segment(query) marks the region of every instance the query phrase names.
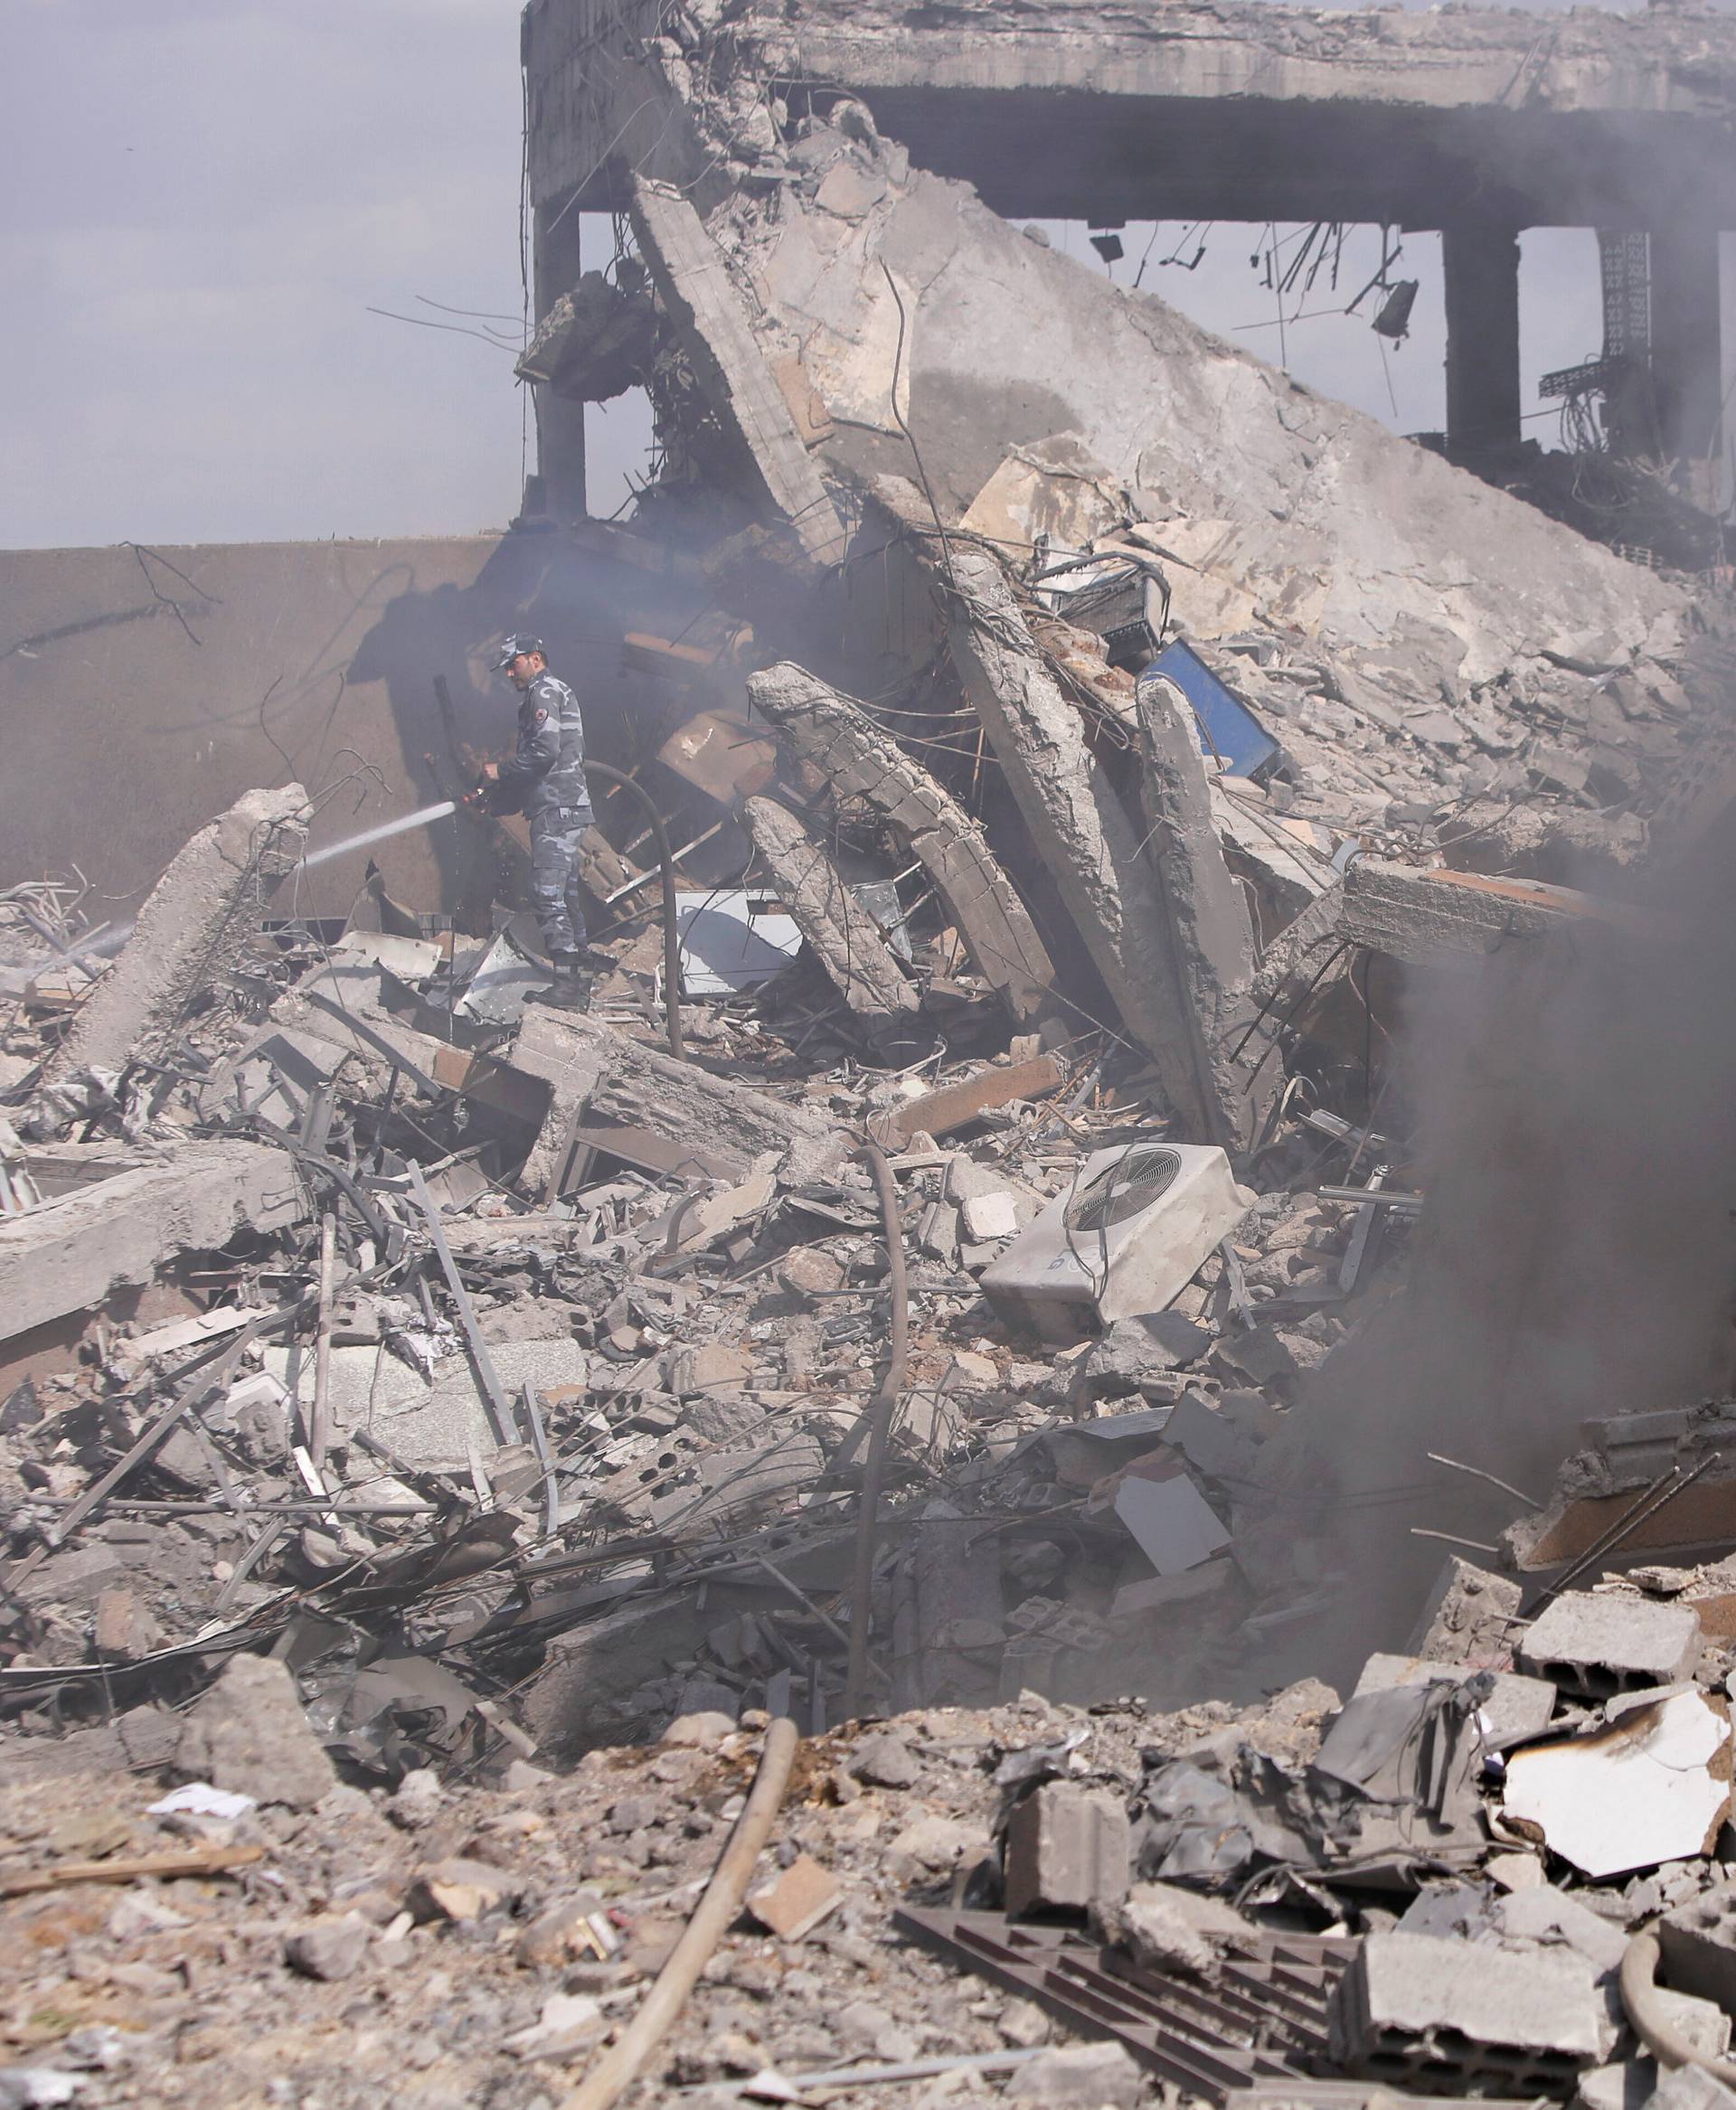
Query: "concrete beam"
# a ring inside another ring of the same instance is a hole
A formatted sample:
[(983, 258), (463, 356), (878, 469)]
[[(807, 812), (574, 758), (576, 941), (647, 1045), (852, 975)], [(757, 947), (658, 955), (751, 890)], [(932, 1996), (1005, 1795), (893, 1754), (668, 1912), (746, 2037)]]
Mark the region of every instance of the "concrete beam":
[[(583, 403), (562, 396), (546, 383), (532, 387), (537, 437), (536, 460), (547, 514), (561, 523), (584, 518), (588, 512)], [(577, 285), (581, 273), (580, 212), (571, 194), (534, 207), (533, 221), (533, 294), (537, 317), (544, 317), (556, 301)]]
[(1194, 1140), (1229, 1141), (1248, 1116), (1247, 1101), (1222, 1090), (1201, 1051), (1201, 1037), (1162, 889), (1145, 854), (1144, 836), (1088, 748), (1082, 721), (1029, 631), (998, 560), (981, 547), (954, 544), (948, 569), (937, 569), (939, 582), (951, 589), (950, 649), (967, 696), (986, 725), (1006, 780), (1078, 930), (1132, 1034), (1152, 1054), (1164, 1094)]
[(634, 231), (657, 294), (714, 411), (735, 428), (768, 504), (790, 523), (808, 557), (826, 566), (841, 560), (845, 538), (842, 525), (795, 423), (787, 399), (765, 363), (724, 259), (692, 204), (671, 186), (635, 178), (630, 209)]
[(788, 661), (749, 676), (750, 702), (775, 727), (790, 753), (824, 773), (836, 797), (861, 797), (904, 839), (929, 877), (978, 974), (1002, 994), (1016, 1019), (1033, 1018), (1043, 1008), (1053, 976), (1052, 964), (1022, 901), (989, 848), (982, 829), (927, 770), (906, 755), (858, 703)]
[(1247, 1078), (1229, 1052), (1252, 1015), (1248, 993), (1254, 975), (1254, 935), (1245, 896), (1224, 860), (1192, 705), (1172, 681), (1147, 675), (1135, 688), (1144, 766), (1142, 786), (1149, 830), (1145, 853), (1158, 882), (1184, 995), (1183, 1013), (1197, 1037), (1196, 1066), (1212, 1079), (1218, 1105), (1238, 1109), (1226, 1135), (1257, 1126), (1275, 1078), (1250, 1099), (1241, 1088)]
[(1517, 445), (1522, 436), (1519, 324), (1519, 247), (1516, 230), (1510, 224), (1482, 217), (1448, 225), (1442, 234), (1447, 342), (1446, 368), (1448, 442), (1456, 457)]
[(80, 1068), (119, 1072), (130, 1060), (165, 1054), (197, 1001), (232, 974), (249, 941), (257, 937), (272, 894), (300, 857), (306, 840), (307, 795), (299, 784), (279, 789), (252, 791), (196, 834), (170, 864), (146, 899), (123, 950), (85, 1000), (68, 1034), (45, 1068), (43, 1082), (49, 1088)]
[(901, 971), (872, 914), (855, 899), (828, 854), (788, 808), (764, 797), (750, 797), (744, 804), (743, 815), (758, 852), (777, 886), (781, 901), (850, 1009), (865, 1019), (883, 1021), (917, 1010), (918, 991)]
[[(620, 208), (628, 168), (692, 186), (703, 212), (717, 158), (696, 150), (694, 112), (712, 122), (724, 98), (705, 105), (691, 88), (760, 53), (796, 108), (807, 89), (858, 97), (924, 168), (972, 183), (1005, 215), (1332, 219), (1434, 226), (1500, 188), (1531, 201), (1530, 224), (1625, 224), (1654, 204), (1675, 208), (1688, 183), (1736, 202), (1736, 165), (1722, 148), (1736, 83), (1736, 25), (1714, 14), (1659, 9), (1565, 17), (1540, 48), (1533, 16), (1520, 9), (1335, 12), (1289, 5), (1183, 0), (1156, 13), (1067, 0), (1033, 14), (969, 0), (912, 36), (901, 0), (752, 0), (677, 61), (655, 56), (661, 26), (653, 0), (623, 0), (619, 46), (653, 56), (618, 58), (596, 34), (590, 0), (542, 0), (526, 13), (533, 99), (532, 186), (538, 203), (585, 182), (589, 206)], [(753, 160), (757, 143), (731, 111), (730, 156)]]
[(273, 1148), (243, 1141), (183, 1143), (166, 1159), (142, 1163), (135, 1151), (112, 1145), (57, 1145), (25, 1153), (23, 1164), (41, 1187), (63, 1189), (31, 1210), (0, 1218), (0, 1337), (6, 1340), (70, 1314), (94, 1310), (119, 1289), (151, 1283), (160, 1267), (177, 1252), (216, 1250), (243, 1228), (266, 1233), (297, 1220), (306, 1206), (291, 1159)]

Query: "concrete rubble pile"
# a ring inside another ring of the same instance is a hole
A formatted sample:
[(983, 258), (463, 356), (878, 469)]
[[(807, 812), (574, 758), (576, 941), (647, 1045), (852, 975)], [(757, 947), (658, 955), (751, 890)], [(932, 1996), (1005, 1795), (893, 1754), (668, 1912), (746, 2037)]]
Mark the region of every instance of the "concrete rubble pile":
[[(1392, 1342), (1477, 1334), (1527, 1227), (1528, 1135), (1469, 1169), (1424, 1134), (1413, 1060), (1447, 991), (1472, 991), (1495, 1022), (1458, 1069), (1508, 1106), (1546, 993), (1597, 947), (1685, 953), (1662, 887), (1715, 840), (1736, 788), (1726, 702), (1736, 635), (1719, 584), (1638, 567), (1071, 261), (911, 159), (856, 100), (786, 101), (795, 60), (776, 22), (690, 5), (622, 64), (656, 141), (626, 178), (633, 253), (556, 291), (522, 370), (548, 409), (649, 387), (663, 470), (614, 539), (712, 596), (688, 631), (622, 647), (671, 692), (646, 783), (745, 862), (732, 883), (678, 874), (667, 928), (636, 864), (648, 836), (602, 799), (583, 874), (597, 907), (590, 1011), (555, 1008), (522, 914), (443, 915), (365, 887), (347, 918), (307, 915), (297, 893), (313, 802), (297, 784), (250, 793), (193, 837), (126, 928), (89, 925), (72, 885), (19, 884), (0, 912), (0, 2105), (137, 2101), (551, 2105), (581, 2067), (703, 2100), (1367, 2105), (1392, 2094), (1688, 2110), (1736, 2099), (1731, 1728), (1736, 1580), (1725, 1191), (1710, 1177), (1693, 1320), (1656, 1376), (1585, 1353), (1551, 1392), (1520, 1326), (1481, 1328), (1539, 1402), (1526, 1429), (1497, 1386), (1406, 1422)], [(1687, 1181), (1687, 1151), (1634, 1182), (1639, 1239)], [(659, 2048), (634, 2032), (711, 1926)]]

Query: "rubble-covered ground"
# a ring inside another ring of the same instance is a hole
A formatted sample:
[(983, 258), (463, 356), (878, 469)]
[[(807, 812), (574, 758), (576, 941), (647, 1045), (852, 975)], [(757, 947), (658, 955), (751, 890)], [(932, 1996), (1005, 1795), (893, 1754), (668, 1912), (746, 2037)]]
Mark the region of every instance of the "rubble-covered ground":
[[(193, 836), (127, 926), (99, 925), (70, 876), (0, 895), (0, 2104), (545, 2105), (667, 2100), (1364, 2105), (1379, 2092), (1684, 2110), (1729, 2096), (1736, 1952), (1729, 1681), (1736, 1644), (1731, 1217), (1729, 579), (1640, 568), (1078, 268), (923, 171), (854, 103), (796, 109), (775, 96), (777, 42), (693, 8), (636, 61), (706, 160), (705, 203), (639, 174), (618, 256), (543, 316), (529, 378), (581, 401), (649, 385), (664, 452), (633, 520), (592, 543), (712, 596), (678, 638), (632, 632), (622, 654), (666, 689), (630, 781), (681, 833), (672, 930), (652, 890), (655, 831), (621, 802), (587, 840), (590, 1009), (560, 1010), (510, 883), (523, 833), (464, 813), (467, 911), (394, 900), (373, 871), (347, 917), (306, 912), (307, 846), (321, 790), (253, 789)], [(660, 1974), (704, 1947), (665, 2033), (616, 2077)]]

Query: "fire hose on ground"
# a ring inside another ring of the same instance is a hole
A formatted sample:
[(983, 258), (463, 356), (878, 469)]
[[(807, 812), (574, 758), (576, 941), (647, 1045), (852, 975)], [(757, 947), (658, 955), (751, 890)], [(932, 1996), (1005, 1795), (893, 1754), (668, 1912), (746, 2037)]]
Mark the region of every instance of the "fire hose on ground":
[(769, 1724), (759, 1767), (747, 1800), (694, 1912), (642, 2004), (614, 2045), (605, 2051), (561, 2110), (608, 2110), (638, 2075), (675, 2020), (693, 1988), (741, 1907), (758, 1859), (784, 1798), (798, 1739), (794, 1721), (781, 1716)]

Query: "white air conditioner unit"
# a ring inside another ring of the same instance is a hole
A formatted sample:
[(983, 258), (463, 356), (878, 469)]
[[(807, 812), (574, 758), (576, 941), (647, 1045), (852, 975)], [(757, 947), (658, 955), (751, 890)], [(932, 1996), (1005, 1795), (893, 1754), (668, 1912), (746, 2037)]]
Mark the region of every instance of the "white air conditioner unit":
[(1254, 1203), (1255, 1195), (1234, 1182), (1226, 1154), (1215, 1146), (1141, 1143), (1098, 1151), (1087, 1158), (1071, 1192), (1051, 1203), (985, 1273), (979, 1286), (1005, 1319), (1034, 1327), (1046, 1341), (1068, 1343), (1090, 1337), (1118, 1318), (1165, 1308)]

